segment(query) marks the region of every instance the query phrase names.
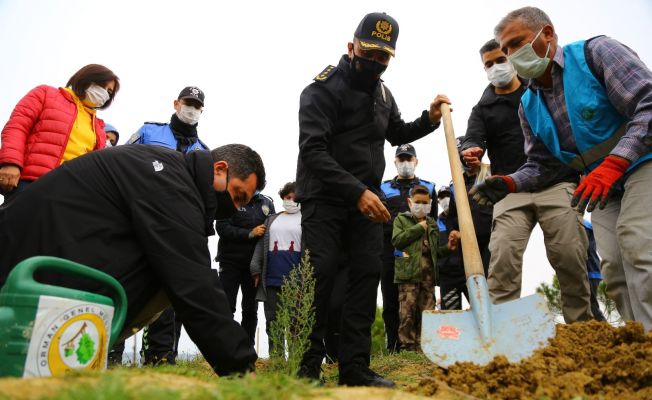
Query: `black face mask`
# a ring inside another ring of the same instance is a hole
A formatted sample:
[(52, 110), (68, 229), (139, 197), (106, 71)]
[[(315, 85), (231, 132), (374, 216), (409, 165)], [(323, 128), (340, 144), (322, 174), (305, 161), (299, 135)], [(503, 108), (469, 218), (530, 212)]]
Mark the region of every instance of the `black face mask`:
[(372, 60), (365, 59), (354, 55), (351, 61), (352, 78), (355, 85), (360, 88), (366, 90), (374, 90), (383, 72), (386, 70), (387, 66)]

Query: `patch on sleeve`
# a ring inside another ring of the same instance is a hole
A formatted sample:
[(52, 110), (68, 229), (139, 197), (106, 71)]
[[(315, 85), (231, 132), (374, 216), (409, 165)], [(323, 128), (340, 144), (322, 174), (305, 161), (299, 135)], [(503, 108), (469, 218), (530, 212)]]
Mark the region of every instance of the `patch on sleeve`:
[(315, 81), (324, 82), (328, 80), (333, 74), (335, 70), (336, 67), (332, 65), (329, 65), (319, 74), (314, 78)]
[(127, 141), (126, 144), (133, 144), (138, 143), (140, 142), (142, 138), (142, 134), (139, 132), (137, 132), (133, 134), (132, 135)]

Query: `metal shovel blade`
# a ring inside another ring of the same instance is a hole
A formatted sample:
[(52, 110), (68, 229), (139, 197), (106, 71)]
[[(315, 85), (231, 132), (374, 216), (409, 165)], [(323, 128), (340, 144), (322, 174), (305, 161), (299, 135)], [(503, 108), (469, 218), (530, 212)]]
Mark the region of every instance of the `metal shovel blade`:
[(486, 280), (481, 274), (468, 277), (467, 286), (470, 296), (471, 309), (464, 311), (424, 311), (422, 321), (421, 348), (428, 358), (439, 366), (446, 368), (457, 362), (471, 362), (480, 365), (488, 364), (495, 356), (503, 355), (511, 362), (516, 362), (531, 355), (535, 350), (546, 345), (555, 332), (554, 317), (550, 312), (543, 296), (539, 293), (494, 306), (489, 298)]

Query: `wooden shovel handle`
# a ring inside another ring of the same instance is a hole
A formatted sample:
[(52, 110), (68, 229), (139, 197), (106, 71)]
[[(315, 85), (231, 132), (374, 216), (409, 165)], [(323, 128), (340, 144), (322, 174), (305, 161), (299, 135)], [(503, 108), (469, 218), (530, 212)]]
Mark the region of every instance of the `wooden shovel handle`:
[(455, 199), (461, 236), (464, 267), (466, 276), (468, 278), (473, 275), (484, 275), (484, 271), (471, 214), (468, 197), (462, 171), (462, 167), (455, 140), (455, 135), (453, 127), (449, 105), (444, 102), (440, 107), (441, 109), (452, 179), (456, 191)]

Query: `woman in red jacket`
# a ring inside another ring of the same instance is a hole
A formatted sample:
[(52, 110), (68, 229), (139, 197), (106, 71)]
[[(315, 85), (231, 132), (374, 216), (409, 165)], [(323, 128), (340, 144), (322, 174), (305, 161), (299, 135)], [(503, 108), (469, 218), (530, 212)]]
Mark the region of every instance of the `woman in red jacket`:
[(5, 196), (6, 202), (27, 185), (63, 163), (91, 151), (104, 148), (106, 141), (104, 122), (96, 117), (95, 110), (108, 108), (119, 89), (119, 78), (110, 70), (102, 65), (90, 64), (77, 71), (69, 80), (65, 88), (58, 88), (42, 85), (33, 89), (18, 102), (2, 132), (2, 141), (0, 151), (0, 193)]

